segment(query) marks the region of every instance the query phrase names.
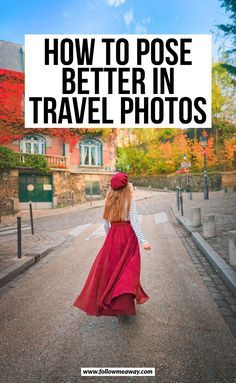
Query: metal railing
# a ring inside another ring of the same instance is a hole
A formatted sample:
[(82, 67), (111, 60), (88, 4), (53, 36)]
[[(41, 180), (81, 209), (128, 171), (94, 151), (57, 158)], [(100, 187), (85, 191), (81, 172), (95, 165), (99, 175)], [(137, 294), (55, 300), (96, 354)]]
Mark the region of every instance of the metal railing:
[(78, 171), (81, 173), (94, 173), (92, 172), (104, 174), (109, 173), (114, 173), (115, 171), (115, 170), (110, 168), (104, 167), (100, 167), (93, 165), (95, 166), (86, 165), (88, 166), (82, 165), (81, 164), (78, 168)]
[[(37, 154), (37, 156), (41, 156), (45, 158), (47, 160), (49, 168), (60, 169), (67, 169), (68, 165), (68, 158), (65, 156), (51, 155)], [(17, 153), (19, 157), (20, 161), (20, 162), (24, 163), (28, 160), (26, 159), (34, 156), (34, 154), (28, 153)]]
[(53, 156), (45, 155), (46, 158), (49, 166), (51, 168), (62, 168), (66, 169), (68, 166), (68, 158), (65, 156), (59, 156), (57, 155)]

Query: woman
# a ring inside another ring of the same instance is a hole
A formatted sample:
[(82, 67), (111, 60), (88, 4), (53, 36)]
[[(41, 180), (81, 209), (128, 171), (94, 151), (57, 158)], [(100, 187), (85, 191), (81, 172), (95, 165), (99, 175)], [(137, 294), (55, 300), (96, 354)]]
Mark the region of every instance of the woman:
[(84, 311), (89, 315), (102, 316), (100, 315), (117, 316), (120, 323), (129, 315), (136, 315), (134, 298), (139, 305), (145, 302), (150, 298), (143, 289), (140, 282), (140, 253), (138, 239), (145, 250), (151, 249), (150, 244), (146, 241), (139, 225), (135, 200), (132, 197), (132, 186), (128, 181), (128, 176), (123, 173), (117, 173), (112, 178), (110, 184), (110, 188), (107, 195), (103, 216), (104, 227), (107, 235), (103, 245), (94, 261), (84, 286), (80, 294), (75, 301), (73, 305)]

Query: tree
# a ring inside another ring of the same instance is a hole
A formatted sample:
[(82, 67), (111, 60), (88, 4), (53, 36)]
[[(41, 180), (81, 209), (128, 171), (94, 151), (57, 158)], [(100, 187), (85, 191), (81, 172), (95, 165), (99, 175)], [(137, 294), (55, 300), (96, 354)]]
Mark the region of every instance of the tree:
[(226, 51), (226, 55), (228, 56), (228, 62), (224, 63), (221, 64), (223, 68), (225, 68), (231, 75), (236, 76), (236, 1), (234, 0), (220, 0), (221, 6), (221, 7), (225, 8), (226, 12), (228, 15), (230, 20), (228, 24), (219, 24), (216, 26), (220, 29), (219, 30), (223, 32), (224, 36), (229, 36), (232, 40), (232, 48), (231, 48)]
[[(225, 68), (219, 63), (213, 63), (212, 70), (212, 125), (213, 127), (212, 134), (214, 137), (214, 146), (216, 150), (218, 146), (218, 141), (221, 145), (224, 139), (231, 136), (235, 130), (235, 119), (236, 113), (235, 92), (234, 86), (232, 78)], [(209, 131), (209, 135), (211, 134)]]

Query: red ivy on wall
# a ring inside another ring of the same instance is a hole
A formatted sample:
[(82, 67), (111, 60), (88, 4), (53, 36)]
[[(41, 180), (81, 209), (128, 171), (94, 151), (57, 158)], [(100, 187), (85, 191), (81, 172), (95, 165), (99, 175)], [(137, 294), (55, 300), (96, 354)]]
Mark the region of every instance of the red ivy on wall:
[(24, 74), (19, 72), (11, 71), (3, 69), (0, 69), (0, 142), (11, 141), (9, 140), (15, 139), (22, 136), (22, 131), (24, 127), (23, 110), (23, 104), (24, 78)]
[(81, 136), (86, 133), (94, 134), (103, 133), (111, 133), (112, 129), (99, 129), (94, 128), (82, 129), (77, 128), (73, 129), (64, 128), (36, 129), (25, 129), (24, 126), (23, 103), (24, 91), (24, 73), (4, 69), (0, 69), (0, 144), (6, 144), (15, 139), (20, 139), (27, 134), (39, 133), (39, 132), (48, 134), (60, 138), (62, 142), (69, 143), (72, 148), (78, 141)]

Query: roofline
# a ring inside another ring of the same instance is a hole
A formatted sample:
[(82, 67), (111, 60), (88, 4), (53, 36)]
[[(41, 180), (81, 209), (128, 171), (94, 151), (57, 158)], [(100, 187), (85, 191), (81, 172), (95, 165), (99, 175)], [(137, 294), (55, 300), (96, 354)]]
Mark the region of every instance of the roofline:
[(0, 39), (0, 44), (1, 42), (5, 43), (10, 44), (17, 47), (22, 47), (24, 44), (15, 43), (13, 42)]

